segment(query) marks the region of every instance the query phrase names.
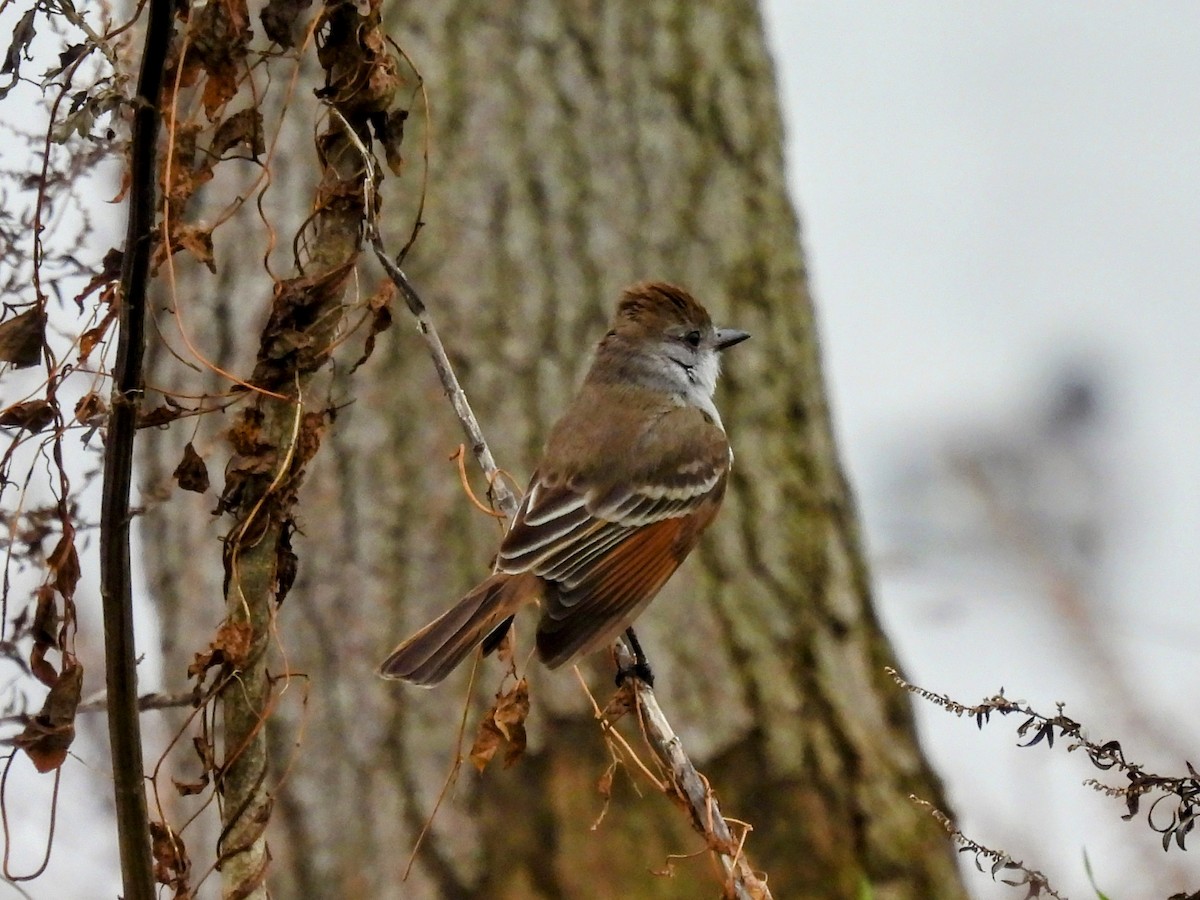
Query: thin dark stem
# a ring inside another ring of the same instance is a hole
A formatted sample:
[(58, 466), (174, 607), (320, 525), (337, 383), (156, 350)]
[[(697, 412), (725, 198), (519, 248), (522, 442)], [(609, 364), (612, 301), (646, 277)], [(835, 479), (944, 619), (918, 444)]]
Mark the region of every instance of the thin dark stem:
[(106, 439), (101, 517), (101, 578), (109, 713), (108, 717), (123, 890), (125, 900), (153, 900), (155, 895), (138, 705), (135, 642), (133, 625), (130, 550), (130, 487), (136, 420), (142, 394), (146, 289), (155, 211), (155, 151), (160, 121), (158, 107), (172, 23), (171, 0), (151, 0), (132, 129), (130, 206), (121, 275), (119, 334), (110, 417)]

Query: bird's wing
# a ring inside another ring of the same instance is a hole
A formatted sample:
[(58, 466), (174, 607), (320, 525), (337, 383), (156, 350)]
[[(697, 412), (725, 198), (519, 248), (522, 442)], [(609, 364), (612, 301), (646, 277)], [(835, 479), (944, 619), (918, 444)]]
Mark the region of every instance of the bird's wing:
[(539, 653), (548, 666), (558, 665), (580, 652), (600, 646), (624, 629), (668, 580), (719, 508), (731, 459), (725, 433), (695, 408), (678, 408), (656, 419), (639, 441), (625, 450), (646, 463), (613, 467), (627, 475), (618, 479), (566, 477), (552, 471), (535, 475), (497, 557), (498, 570), (511, 573), (532, 572), (548, 582), (538, 640)]

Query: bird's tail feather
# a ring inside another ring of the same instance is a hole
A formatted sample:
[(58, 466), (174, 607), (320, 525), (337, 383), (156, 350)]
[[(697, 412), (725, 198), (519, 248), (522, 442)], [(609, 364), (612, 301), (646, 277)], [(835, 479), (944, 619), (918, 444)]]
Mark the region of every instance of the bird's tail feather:
[(440, 682), (478, 645), (526, 603), (536, 600), (540, 593), (540, 580), (533, 576), (496, 573), (478, 585), (449, 610), (397, 646), (380, 666), (379, 673), (384, 678), (401, 680), (430, 687)]

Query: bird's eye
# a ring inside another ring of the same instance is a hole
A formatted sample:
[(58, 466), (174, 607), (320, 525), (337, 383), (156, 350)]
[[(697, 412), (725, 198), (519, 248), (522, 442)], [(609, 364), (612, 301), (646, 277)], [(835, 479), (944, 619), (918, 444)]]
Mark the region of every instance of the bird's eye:
[(693, 348), (698, 348), (701, 342), (701, 334), (698, 330), (694, 330), (684, 335), (684, 341)]

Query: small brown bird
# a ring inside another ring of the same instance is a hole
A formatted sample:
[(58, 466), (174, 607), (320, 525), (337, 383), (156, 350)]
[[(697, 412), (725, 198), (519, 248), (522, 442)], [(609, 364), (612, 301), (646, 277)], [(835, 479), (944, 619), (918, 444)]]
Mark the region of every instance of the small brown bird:
[(493, 573), (448, 611), (400, 644), (381, 665), (380, 675), (428, 686), (440, 682), (480, 643), (487, 653), (499, 644), (520, 607), (537, 601), (543, 607), (536, 637), (537, 656), (550, 668), (612, 643), (646, 607), (694, 547), (721, 505), (733, 455), (713, 400), (720, 352), (750, 337), (745, 331), (715, 328), (707, 311), (683, 289), (664, 283), (642, 283), (627, 289), (578, 394), (549, 436), (543, 456), (496, 557)]

